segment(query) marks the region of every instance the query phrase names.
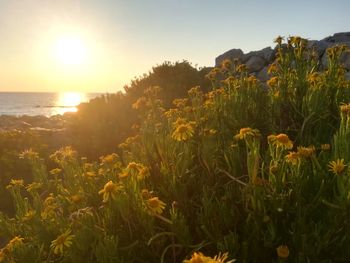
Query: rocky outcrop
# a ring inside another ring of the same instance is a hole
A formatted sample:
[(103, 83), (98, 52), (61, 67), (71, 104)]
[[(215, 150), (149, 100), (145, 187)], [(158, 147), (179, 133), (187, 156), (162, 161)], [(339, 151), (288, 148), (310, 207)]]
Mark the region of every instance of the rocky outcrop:
[[(271, 47), (267, 47), (258, 51), (253, 51), (246, 54), (245, 55), (241, 49), (232, 49), (226, 52), (219, 56), (215, 60), (215, 65), (216, 67), (220, 66), (223, 60), (228, 59), (232, 61), (237, 59), (241, 62), (246, 64), (249, 72), (253, 74), (262, 81), (266, 81), (269, 77), (267, 69), (270, 64), (274, 62), (276, 55), (276, 49), (272, 49)], [(340, 44), (344, 44), (350, 47), (350, 32), (343, 32), (341, 33), (337, 33), (332, 36), (327, 37), (321, 40), (308, 40), (308, 47), (315, 49), (318, 54), (321, 64), (323, 68), (327, 68), (327, 56), (326, 52), (327, 48)], [(341, 55), (340, 61), (343, 65), (347, 72), (346, 74), (346, 78), (350, 79), (350, 53), (348, 52)]]

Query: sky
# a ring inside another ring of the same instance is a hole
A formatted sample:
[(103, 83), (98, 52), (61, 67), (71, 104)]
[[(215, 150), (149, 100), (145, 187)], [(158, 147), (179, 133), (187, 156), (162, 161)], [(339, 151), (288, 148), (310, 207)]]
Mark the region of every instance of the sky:
[(0, 0), (0, 91), (54, 91), (115, 92), (120, 90), (134, 78), (148, 72), (152, 67), (167, 61), (172, 62), (186, 60), (198, 67), (213, 66), (217, 56), (233, 48), (240, 48), (245, 52), (261, 49), (268, 46), (274, 46), (273, 39), (279, 35), (286, 36), (297, 35), (310, 39), (322, 39), (337, 32), (350, 31), (348, 12), (350, 8), (350, 1), (346, 0), (309, 0), (279, 1), (269, 0), (131, 0)]

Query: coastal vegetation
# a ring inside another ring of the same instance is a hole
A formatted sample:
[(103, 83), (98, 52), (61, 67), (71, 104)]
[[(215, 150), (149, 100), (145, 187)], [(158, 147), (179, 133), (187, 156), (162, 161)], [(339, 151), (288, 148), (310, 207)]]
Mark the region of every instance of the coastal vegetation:
[(6, 171), (6, 177), (2, 177), (1, 197), (10, 195), (14, 206), (3, 206), (0, 215), (0, 235), (1, 239), (0, 262), (188, 262), (348, 262), (350, 258), (350, 170), (350, 83), (345, 77), (346, 72), (339, 59), (342, 54), (350, 51), (342, 44), (327, 49), (327, 67), (321, 67), (316, 51), (308, 47), (307, 39), (292, 36), (285, 41), (279, 36), (276, 41), (276, 61), (267, 68), (270, 78), (265, 84), (247, 71), (247, 66), (239, 61), (224, 60), (220, 66), (209, 70), (197, 70), (186, 62), (156, 66), (148, 75), (135, 80), (125, 88), (126, 92), (103, 96), (79, 107), (79, 112), (69, 118), (66, 140), (70, 143), (57, 149), (49, 141), (26, 132), (1, 132), (1, 172)]

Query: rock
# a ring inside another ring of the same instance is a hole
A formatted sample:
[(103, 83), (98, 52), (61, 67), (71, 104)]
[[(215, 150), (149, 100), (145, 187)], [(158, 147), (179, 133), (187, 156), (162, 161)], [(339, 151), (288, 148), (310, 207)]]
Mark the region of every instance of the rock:
[(248, 53), (244, 55), (242, 60), (245, 64), (251, 57), (256, 56), (260, 57), (269, 62), (273, 60), (274, 60), (275, 53), (273, 49), (270, 48), (272, 47), (267, 47), (258, 51), (253, 51)]
[(315, 48), (315, 49), (319, 55), (319, 58), (321, 58), (326, 50), (328, 48), (332, 46), (333, 44), (324, 40), (316, 41), (318, 40), (311, 40), (309, 41), (308, 42), (308, 48)]
[(350, 41), (350, 32), (339, 32), (341, 33), (336, 33), (332, 36), (327, 37), (322, 40), (324, 40), (331, 43), (337, 43), (346, 42)]
[(333, 35), (333, 37), (335, 41), (335, 43), (346, 42), (350, 41), (350, 32), (344, 32), (342, 33), (337, 33)]
[(215, 59), (215, 65), (216, 67), (220, 67), (223, 60), (228, 59), (232, 61), (235, 59), (243, 60), (242, 59), (244, 54), (242, 50), (240, 49), (232, 49), (228, 51), (219, 56)]
[(245, 63), (247, 66), (249, 71), (252, 72), (256, 72), (261, 70), (266, 64), (266, 62), (262, 57), (258, 56), (253, 56), (249, 58), (249, 60)]
[(345, 73), (345, 79), (350, 81), (350, 72), (346, 72), (348, 73)]
[(259, 80), (264, 82), (270, 79), (270, 77), (268, 73), (268, 66), (265, 66), (264, 68), (257, 73), (257, 77)]

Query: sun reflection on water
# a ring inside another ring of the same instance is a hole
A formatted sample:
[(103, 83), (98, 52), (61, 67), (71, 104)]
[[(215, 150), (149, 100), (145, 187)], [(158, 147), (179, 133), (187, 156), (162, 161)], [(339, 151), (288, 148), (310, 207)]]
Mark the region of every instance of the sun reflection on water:
[(55, 107), (52, 110), (52, 115), (59, 114), (63, 114), (67, 112), (75, 112), (77, 111), (77, 107), (80, 103), (88, 101), (85, 93), (75, 92), (62, 92), (64, 93), (59, 93), (57, 99)]

